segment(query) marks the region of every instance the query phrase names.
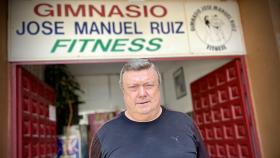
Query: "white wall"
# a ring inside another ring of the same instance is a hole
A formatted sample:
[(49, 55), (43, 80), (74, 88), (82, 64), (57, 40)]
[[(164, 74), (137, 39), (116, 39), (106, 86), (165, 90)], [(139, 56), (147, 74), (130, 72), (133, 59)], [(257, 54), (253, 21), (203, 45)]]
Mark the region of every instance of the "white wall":
[[(185, 112), (191, 112), (192, 110), (192, 104), (190, 88), (190, 84), (194, 81), (210, 72), (219, 67), (225, 63), (226, 63), (230, 60), (222, 59), (224, 60), (212, 60), (190, 61), (183, 61), (177, 62), (171, 66), (169, 70), (163, 73), (164, 82), (165, 90), (166, 88), (165, 95), (165, 100), (168, 108), (172, 109), (173, 110)], [(173, 72), (175, 72), (179, 67), (183, 67), (186, 85), (187, 93), (187, 95), (179, 99), (176, 99), (174, 82), (173, 77)]]
[(104, 112), (118, 110), (123, 108), (123, 103), (121, 95), (121, 91), (118, 85), (118, 76), (116, 75), (89, 75), (87, 76), (75, 76), (77, 80), (80, 84), (85, 93), (80, 95), (82, 100), (86, 102), (80, 106), (79, 107), (79, 112), (82, 113)]

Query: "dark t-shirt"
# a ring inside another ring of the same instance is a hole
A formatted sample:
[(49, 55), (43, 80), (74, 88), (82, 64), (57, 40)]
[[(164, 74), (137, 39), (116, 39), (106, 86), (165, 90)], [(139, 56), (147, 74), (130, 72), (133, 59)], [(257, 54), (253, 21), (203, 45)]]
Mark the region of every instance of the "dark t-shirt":
[(182, 113), (168, 110), (163, 108), (162, 114), (156, 120), (149, 122), (136, 122), (128, 119), (123, 112), (115, 119), (105, 124), (99, 131), (93, 141), (92, 147), (91, 158), (206, 158), (208, 157), (199, 133), (191, 118)]

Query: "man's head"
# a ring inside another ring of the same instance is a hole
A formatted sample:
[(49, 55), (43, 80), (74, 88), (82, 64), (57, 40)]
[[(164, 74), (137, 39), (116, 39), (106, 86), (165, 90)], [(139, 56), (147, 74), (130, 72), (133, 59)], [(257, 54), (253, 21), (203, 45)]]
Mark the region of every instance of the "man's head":
[(123, 74), (128, 71), (135, 71), (146, 70), (150, 68), (154, 69), (156, 71), (158, 78), (158, 83), (160, 86), (161, 80), (161, 75), (158, 68), (157, 68), (155, 64), (151, 62), (147, 59), (132, 59), (123, 66), (120, 73), (120, 77), (119, 82), (121, 89), (123, 88)]
[(120, 76), (120, 86), (123, 92), (124, 101), (126, 106), (126, 115), (131, 119), (137, 121), (147, 121), (155, 119), (154, 117), (158, 116), (161, 110), (160, 103), (160, 87), (161, 77), (157, 67), (147, 59), (133, 59), (124, 65), (121, 71)]

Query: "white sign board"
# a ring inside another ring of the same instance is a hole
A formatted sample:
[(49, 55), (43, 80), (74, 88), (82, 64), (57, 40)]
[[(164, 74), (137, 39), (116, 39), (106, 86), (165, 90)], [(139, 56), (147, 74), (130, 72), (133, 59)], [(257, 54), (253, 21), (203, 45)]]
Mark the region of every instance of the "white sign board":
[[(9, 62), (28, 61), (82, 60), (109, 59), (167, 57), (177, 57), (223, 55), (240, 55), (245, 54), (238, 8), (236, 2), (230, 1), (201, 1), (189, 1), (185, 2), (179, 1), (167, 1), (135, 3), (124, 1), (119, 2), (109, 1), (84, 1), (58, 0), (54, 1), (46, 0), (33, 0), (25, 1), (15, 0), (10, 2), (9, 15)], [(210, 6), (210, 9), (202, 9)]]

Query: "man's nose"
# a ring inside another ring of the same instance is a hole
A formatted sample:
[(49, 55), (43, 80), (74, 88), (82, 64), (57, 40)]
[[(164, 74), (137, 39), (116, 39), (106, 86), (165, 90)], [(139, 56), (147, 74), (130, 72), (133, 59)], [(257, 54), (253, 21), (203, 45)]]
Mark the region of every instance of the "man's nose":
[(139, 96), (146, 96), (147, 94), (146, 90), (144, 86), (139, 86), (138, 92)]

